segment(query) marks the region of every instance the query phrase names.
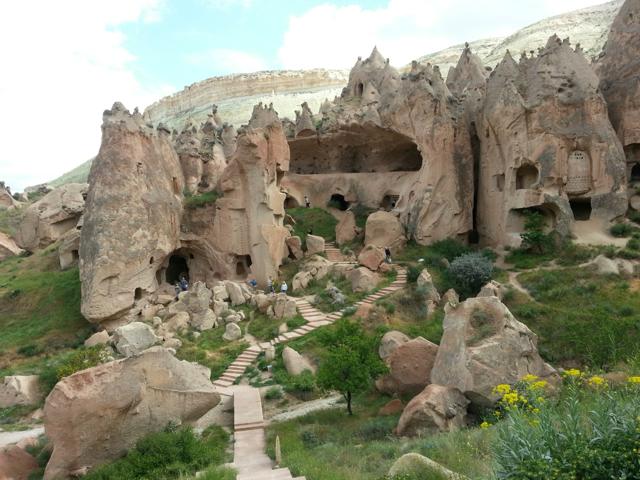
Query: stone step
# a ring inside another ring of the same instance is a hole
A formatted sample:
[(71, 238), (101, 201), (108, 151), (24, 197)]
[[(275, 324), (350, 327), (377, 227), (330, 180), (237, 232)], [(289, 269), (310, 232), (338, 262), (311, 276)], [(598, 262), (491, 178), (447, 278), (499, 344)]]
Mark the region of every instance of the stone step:
[(258, 421), (260, 422), (255, 422), (244, 424), (236, 425), (235, 424), (234, 429), (236, 432), (240, 431), (244, 431), (262, 429), (266, 426), (264, 421)]
[(214, 381), (213, 384), (214, 386), (224, 388), (231, 387), (229, 386), (233, 385), (233, 382), (217, 379), (219, 380)]
[(240, 472), (236, 478), (236, 480), (292, 480), (293, 478), (288, 468), (280, 468), (280, 469), (265, 471), (253, 472), (245, 474)]

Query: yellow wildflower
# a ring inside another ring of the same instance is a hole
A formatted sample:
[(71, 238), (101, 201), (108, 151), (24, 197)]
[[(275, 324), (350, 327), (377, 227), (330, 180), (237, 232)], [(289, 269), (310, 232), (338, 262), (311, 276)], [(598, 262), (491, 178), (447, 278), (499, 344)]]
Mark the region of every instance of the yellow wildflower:
[(593, 376), (588, 380), (588, 384), (593, 387), (600, 388), (598, 387), (603, 388), (607, 386), (607, 384), (606, 380), (602, 377), (595, 375), (597, 376)]
[(567, 377), (579, 377), (583, 374), (582, 373), (579, 369), (568, 369), (563, 372), (563, 375)]
[(506, 384), (500, 384), (495, 387), (493, 391), (497, 394), (503, 395), (507, 394), (511, 392), (511, 388), (510, 385)]
[(542, 389), (546, 388), (547, 384), (548, 384), (547, 381), (543, 380), (542, 380), (532, 383), (531, 388), (536, 389)]
[(485, 429), (489, 428), (492, 425), (486, 421), (484, 421), (480, 424), (480, 428)]
[(527, 374), (521, 379), (524, 381), (528, 383), (532, 383), (536, 381), (538, 378), (538, 376), (531, 374)]
[(540, 409), (536, 407), (537, 408), (533, 408), (532, 411), (532, 412), (536, 414), (540, 413)]
[(506, 403), (510, 405), (516, 404), (519, 398), (519, 397), (517, 392), (511, 392), (503, 395), (502, 400)]
[(640, 376), (632, 376), (628, 377), (628, 382), (632, 384), (640, 384)]

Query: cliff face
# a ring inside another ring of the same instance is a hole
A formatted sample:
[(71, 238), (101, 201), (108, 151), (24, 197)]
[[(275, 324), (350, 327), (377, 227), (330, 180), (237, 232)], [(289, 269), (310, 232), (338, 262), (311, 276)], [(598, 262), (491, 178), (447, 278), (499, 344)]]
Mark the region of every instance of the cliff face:
[[(482, 61), (486, 65), (493, 68), (503, 59), (507, 50), (518, 55), (523, 51), (529, 53), (545, 46), (549, 37), (554, 34), (563, 39), (569, 37), (573, 44), (580, 44), (587, 58), (595, 57), (600, 53), (605, 43), (609, 29), (624, 0), (615, 0), (604, 4), (574, 11), (545, 19), (521, 29), (506, 38), (489, 38), (468, 43), (472, 50)], [(437, 52), (429, 54), (419, 59), (422, 64), (428, 62), (440, 66), (441, 71), (446, 74), (450, 67), (454, 67), (458, 60), (460, 51), (465, 47), (462, 43)]]
[(281, 116), (294, 118), (294, 111), (304, 101), (308, 102), (312, 110), (316, 111), (326, 98), (332, 99), (340, 93), (347, 81), (349, 71), (316, 69), (303, 71), (269, 71), (210, 78), (193, 84), (170, 96), (164, 97), (147, 108), (144, 113), (144, 119), (155, 124), (162, 122), (170, 128), (181, 128), (189, 118), (196, 125), (206, 120), (212, 104), (217, 104), (219, 113), (227, 122), (238, 126), (247, 123), (256, 104), (262, 102), (266, 104), (273, 103), (274, 108)]

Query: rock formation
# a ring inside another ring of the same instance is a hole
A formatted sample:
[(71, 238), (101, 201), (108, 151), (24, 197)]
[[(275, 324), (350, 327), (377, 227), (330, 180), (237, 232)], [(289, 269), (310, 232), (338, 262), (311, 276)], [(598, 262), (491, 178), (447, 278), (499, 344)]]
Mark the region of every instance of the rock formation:
[(55, 189), (48, 193), (42, 198), (27, 208), (16, 236), (16, 242), (22, 248), (30, 251), (48, 246), (63, 237), (63, 235), (77, 226), (83, 212), (88, 185), (71, 183)]
[(196, 420), (219, 403), (220, 399), (209, 379), (210, 372), (207, 368), (177, 359), (166, 350), (157, 347), (137, 356), (112, 362), (78, 372), (61, 380), (47, 398), (44, 409), (46, 435), (53, 444), (53, 453), (46, 469), (44, 479), (67, 478), (71, 472), (78, 471), (86, 467), (91, 468), (122, 456), (141, 438), (149, 433), (161, 430), (170, 424), (178, 424)]
[(36, 375), (17, 375), (13, 376), (5, 376), (0, 386), (0, 408), (12, 407), (18, 405), (36, 405), (41, 401), (43, 396), (39, 384), (39, 377)]
[(581, 50), (571, 48), (569, 42), (553, 36), (539, 53), (530, 57), (524, 54), (517, 63), (508, 52), (488, 79), (484, 109), (484, 122), (478, 133), (481, 155), (477, 192), (477, 230), (483, 244), (519, 246), (526, 212), (534, 209), (544, 216), (548, 228), (563, 236), (569, 235), (576, 222), (589, 222), (592, 228), (603, 230), (609, 221), (625, 213), (627, 205), (624, 155), (607, 115), (606, 104), (598, 89), (598, 79)]
[(444, 331), (431, 372), (431, 383), (456, 388), (466, 395), (472, 402), (482, 406), (491, 406), (498, 396), (493, 391), (495, 386), (502, 383), (513, 384), (529, 373), (544, 378), (552, 375), (556, 372), (542, 360), (537, 349), (537, 336), (515, 318), (507, 308), (497, 297), (469, 298), (455, 307), (448, 308), (443, 324)]
[(416, 394), (423, 390), (430, 382), (430, 378), (438, 350), (438, 346), (420, 336), (409, 341), (403, 342), (394, 348), (385, 360), (389, 367), (389, 373), (385, 375), (376, 381), (376, 388), (383, 393), (392, 394)]
[(19, 255), (23, 251), (10, 236), (0, 231), (0, 261), (12, 256)]
[(82, 285), (82, 313), (90, 322), (100, 322), (118, 317), (126, 312), (146, 294), (153, 292), (159, 287), (156, 272), (178, 246), (184, 182), (179, 160), (170, 142), (168, 131), (160, 129), (156, 131), (145, 126), (139, 114), (130, 114), (121, 103), (115, 103), (112, 109), (104, 111), (102, 145), (90, 172), (86, 211), (80, 246), (80, 273)]
[(613, 22), (603, 51), (595, 66), (600, 78), (600, 88), (607, 102), (609, 115), (612, 123), (624, 148), (626, 155), (628, 176), (631, 181), (640, 181), (640, 66), (637, 61), (640, 53), (640, 0), (626, 0)]

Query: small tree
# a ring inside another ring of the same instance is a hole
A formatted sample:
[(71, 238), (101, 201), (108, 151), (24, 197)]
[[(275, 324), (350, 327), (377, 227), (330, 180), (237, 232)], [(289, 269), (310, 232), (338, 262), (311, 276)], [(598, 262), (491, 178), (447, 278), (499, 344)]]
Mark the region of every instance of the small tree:
[(352, 399), (354, 394), (365, 391), (370, 387), (375, 378), (387, 371), (385, 364), (381, 361), (377, 354), (378, 338), (367, 334), (359, 325), (346, 319), (342, 319), (336, 323), (335, 328), (326, 330), (320, 338), (328, 351), (320, 365), (318, 373), (318, 383), (321, 387), (338, 391), (346, 398), (348, 414), (352, 416)]
[(493, 265), (490, 259), (480, 253), (469, 253), (457, 257), (450, 265), (448, 272), (455, 285), (456, 289), (465, 296), (475, 295), (491, 278), (493, 273)]
[(529, 211), (525, 214), (526, 216), (524, 227), (525, 231), (521, 235), (523, 247), (534, 253), (541, 254), (545, 251), (549, 244), (549, 236), (544, 232), (545, 222), (544, 216), (539, 211)]

